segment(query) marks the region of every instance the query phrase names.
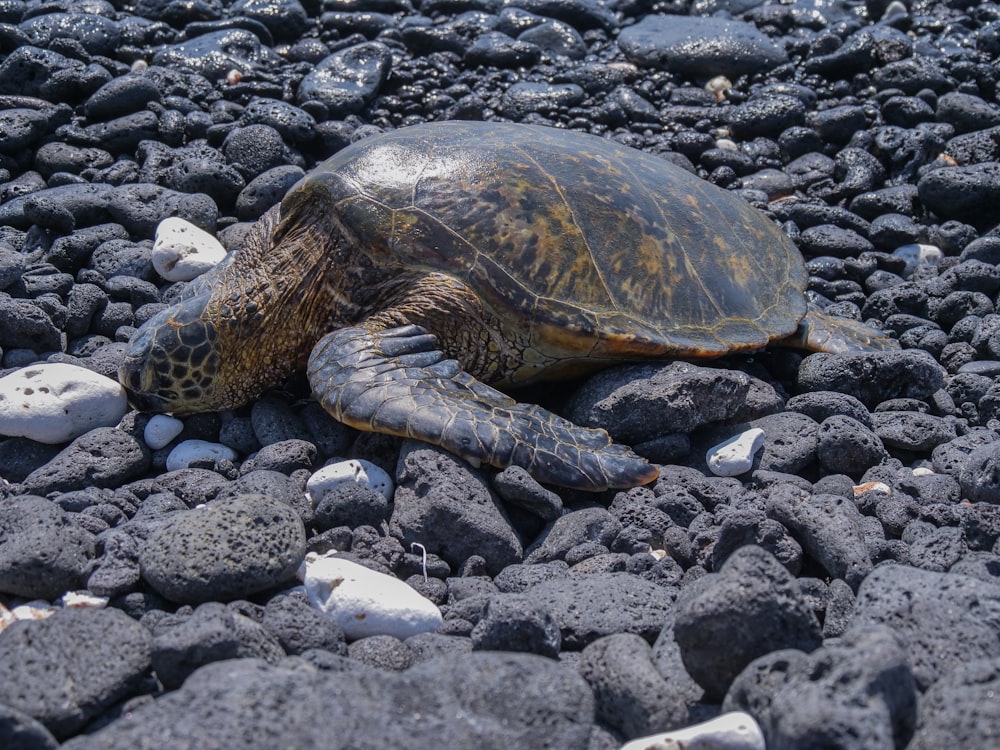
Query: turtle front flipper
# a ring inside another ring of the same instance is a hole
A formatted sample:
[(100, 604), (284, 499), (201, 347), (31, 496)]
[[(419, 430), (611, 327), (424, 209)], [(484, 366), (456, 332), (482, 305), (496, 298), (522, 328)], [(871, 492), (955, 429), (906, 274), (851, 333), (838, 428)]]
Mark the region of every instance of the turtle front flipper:
[(309, 360), (308, 375), (315, 396), (332, 416), (354, 428), (419, 439), (442, 447), (474, 463), (484, 462), (499, 468), (518, 464), (541, 482), (587, 490), (633, 487), (655, 480), (658, 470), (626, 447), (613, 443), (606, 431), (580, 427), (536, 405), (518, 403), (505, 394), (475, 379), (438, 349), (435, 337), (419, 326), (409, 325), (375, 332), (362, 327), (343, 328), (320, 339)]

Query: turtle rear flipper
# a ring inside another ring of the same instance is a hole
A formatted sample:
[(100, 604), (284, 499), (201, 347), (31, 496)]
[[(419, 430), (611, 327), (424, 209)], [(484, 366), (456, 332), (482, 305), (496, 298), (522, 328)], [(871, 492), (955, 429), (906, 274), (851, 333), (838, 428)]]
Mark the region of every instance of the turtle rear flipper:
[(483, 462), (501, 468), (515, 464), (523, 467), (540, 482), (588, 490), (633, 487), (656, 479), (658, 470), (624, 446), (613, 443), (606, 431), (580, 427), (538, 406), (519, 403), (466, 373), (455, 359), (447, 359), (437, 347), (436, 338), (418, 326), (410, 325), (377, 332), (360, 327), (340, 329), (322, 338), (315, 347), (308, 363), (308, 376), (315, 396), (333, 417), (355, 428), (419, 439), (440, 446), (474, 463)]
[(856, 320), (830, 315), (810, 309), (800, 323), (794, 334), (776, 343), (817, 352), (840, 353), (858, 351), (890, 351), (899, 349), (899, 342), (884, 333)]

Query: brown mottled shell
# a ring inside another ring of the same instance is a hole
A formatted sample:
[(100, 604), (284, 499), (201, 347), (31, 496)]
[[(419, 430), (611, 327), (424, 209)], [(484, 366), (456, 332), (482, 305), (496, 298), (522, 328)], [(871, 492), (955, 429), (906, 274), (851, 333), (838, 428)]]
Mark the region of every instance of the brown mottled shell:
[(411, 127), (355, 143), (322, 164), (291, 192), (328, 191), (338, 218), (361, 250), (388, 271), (443, 271), (465, 281), (501, 318), (530, 327), (532, 340), (591, 357), (665, 356), (709, 356), (762, 345), (793, 332), (806, 312), (806, 273), (800, 253), (776, 225), (739, 197), (710, 184), (663, 159), (599, 137), (543, 127), (482, 122), (451, 122)]

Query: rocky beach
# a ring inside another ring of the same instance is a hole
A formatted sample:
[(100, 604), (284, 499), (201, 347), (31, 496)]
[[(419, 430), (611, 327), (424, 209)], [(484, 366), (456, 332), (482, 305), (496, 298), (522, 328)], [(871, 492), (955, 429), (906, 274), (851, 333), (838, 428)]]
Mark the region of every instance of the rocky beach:
[[(1000, 742), (1000, 4), (930, 0), (662, 0), (0, 0), (0, 746), (6, 750), (180, 748), (505, 748), (587, 750), (694, 747), (772, 750), (992, 748)], [(341, 149), (381, 133), (442, 120), (503, 121), (591, 133), (663, 159), (739, 196), (779, 225), (805, 256), (810, 308), (887, 331), (899, 349), (826, 354), (776, 346), (703, 360), (626, 363), (571, 381), (526, 387), (512, 395), (609, 434), (660, 467), (657, 480), (639, 488), (590, 492), (542, 485), (521, 467), (481, 468), (427, 443), (353, 430), (326, 414), (301, 372), (237, 409), (172, 417), (133, 409), (117, 376), (135, 331), (185, 295), (308, 172)]]

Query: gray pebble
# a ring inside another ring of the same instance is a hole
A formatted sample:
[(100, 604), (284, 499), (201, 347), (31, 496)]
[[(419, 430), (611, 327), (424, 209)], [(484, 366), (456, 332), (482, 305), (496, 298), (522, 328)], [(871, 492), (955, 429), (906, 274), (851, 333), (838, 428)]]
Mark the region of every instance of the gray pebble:
[(824, 420), (820, 426), (817, 447), (817, 457), (822, 468), (831, 473), (859, 476), (871, 467), (882, 462), (888, 455), (878, 435), (850, 417), (834, 415)]
[(820, 428), (814, 419), (804, 414), (791, 411), (761, 417), (751, 422), (750, 426), (764, 430), (765, 436), (764, 445), (755, 462), (755, 466), (761, 470), (782, 472), (795, 474), (807, 469), (815, 463), (817, 456), (818, 439)]
[(0, 592), (30, 598), (55, 599), (67, 591), (82, 588), (95, 554), (95, 542), (93, 536), (79, 525), (56, 504), (42, 497), (23, 495), (6, 499), (0, 506)]
[(186, 68), (196, 71), (210, 80), (224, 78), (232, 70), (249, 71), (260, 65), (276, 64), (279, 60), (270, 49), (262, 45), (258, 37), (248, 30), (233, 28), (200, 35), (192, 39), (165, 46), (153, 55), (152, 61), (154, 65), (172, 68)]
[(932, 465), (935, 472), (948, 474), (957, 478), (964, 469), (967, 460), (971, 453), (977, 449), (998, 441), (998, 435), (990, 429), (980, 428), (971, 430), (965, 434), (938, 446), (932, 452)]
[(281, 646), (288, 655), (297, 655), (311, 649), (322, 649), (332, 653), (344, 655), (347, 651), (344, 634), (332, 619), (319, 612), (299, 593), (277, 595), (269, 600), (265, 606), (261, 625)]
[(967, 555), (969, 551), (964, 539), (964, 532), (961, 528), (953, 527), (943, 527), (934, 529), (911, 544), (909, 555), (911, 564), (922, 569), (943, 572), (949, 571)]
[(506, 593), (519, 593), (525, 591), (535, 585), (547, 580), (566, 577), (568, 573), (568, 566), (563, 560), (553, 560), (555, 561), (527, 564), (515, 564), (507, 566), (494, 577), (494, 582), (499, 591)]
[(899, 449), (921, 453), (928, 453), (936, 447), (957, 437), (954, 424), (939, 417), (912, 411), (877, 411), (873, 416), (875, 432), (888, 449)]
[[(107, 215), (114, 221), (122, 225), (133, 236), (152, 237), (159, 222), (169, 216), (178, 216), (210, 232), (214, 231), (218, 217), (218, 208), (211, 198), (203, 194), (188, 194), (155, 185), (139, 183), (113, 188), (107, 196)], [(77, 217), (77, 225), (81, 223)]]
[(421, 544), (456, 568), (472, 555), (480, 555), (486, 560), (487, 568), (493, 575), (509, 564), (520, 562), (523, 553), (521, 544), (500, 504), (480, 474), (473, 472), (466, 462), (440, 449), (413, 441), (406, 441), (401, 451), (396, 473), (397, 483), (389, 531), (407, 546), (413, 541)]
[(188, 614), (178, 613), (162, 617), (153, 624), (152, 665), (160, 682), (168, 689), (176, 689), (198, 668), (211, 662), (242, 658), (260, 658), (274, 663), (284, 656), (284, 652), (275, 640), (258, 623), (218, 602), (209, 602), (200, 605)]
[(992, 161), (968, 165), (930, 170), (922, 175), (917, 184), (920, 199), (934, 213), (944, 218), (968, 222), (978, 226), (990, 225), (1000, 218), (994, 196), (1000, 194), (1000, 163)]
[(844, 579), (855, 591), (873, 567), (865, 545), (860, 513), (852, 500), (836, 495), (812, 495), (788, 485), (775, 488), (769, 496), (767, 510), (768, 515), (787, 527), (808, 553), (833, 577)]
[(276, 129), (266, 124), (250, 124), (236, 129), (228, 135), (223, 143), (222, 151), (226, 158), (240, 173), (247, 181), (251, 180), (269, 169), (290, 164), (296, 160)]
[(413, 653), (404, 641), (390, 635), (374, 635), (352, 641), (347, 647), (348, 655), (353, 659), (370, 667), (383, 671), (400, 672), (409, 668), (413, 663)]
[(951, 672), (943, 676), (921, 697), (919, 718), (915, 734), (907, 747), (913, 750), (929, 750), (946, 746), (973, 747), (989, 747), (996, 739), (997, 714), (996, 697), (1000, 688), (1000, 659), (993, 658), (973, 661), (959, 666)]
[(654, 640), (662, 627), (676, 595), (676, 590), (648, 582), (627, 573), (600, 573), (586, 576), (551, 579), (536, 585), (523, 593), (553, 616), (560, 628), (563, 650), (578, 650), (600, 637), (616, 633), (626, 632), (638, 634), (648, 641)]
[(735, 551), (718, 572), (707, 575), (682, 591), (677, 601), (674, 634), (686, 669), (711, 698), (722, 698), (739, 673), (754, 659), (776, 650), (789, 647), (811, 652), (821, 644), (820, 625), (790, 575), (771, 555), (757, 547), (747, 546)]
[(238, 0), (227, 9), (230, 15), (254, 19), (264, 25), (273, 35), (276, 41), (292, 41), (300, 38), (309, 27), (310, 21), (305, 9), (299, 0)]
[(332, 488), (314, 500), (313, 525), (320, 531), (341, 526), (354, 528), (364, 525), (380, 527), (389, 521), (392, 505), (383, 493), (373, 488), (354, 482), (346, 482)]
[(563, 512), (562, 500), (558, 494), (541, 486), (524, 468), (517, 466), (509, 466), (493, 477), (493, 487), (503, 500), (545, 520), (556, 520)]
[(27, 714), (10, 706), (0, 704), (0, 745), (9, 750), (57, 750), (59, 743), (45, 727), (45, 726)]
[(305, 531), (300, 517), (285, 504), (261, 495), (244, 495), (217, 501), (193, 510), (171, 514), (164, 519), (147, 540), (140, 553), (140, 565), (143, 578), (159, 593), (169, 600), (181, 603), (196, 603), (245, 597), (287, 581), (293, 576), (305, 554)]
[[(1000, 441), (993, 441), (972, 449), (963, 460), (957, 477), (964, 497), (974, 502), (1000, 502), (1000, 473), (997, 466), (1000, 461)], [(958, 441), (952, 441), (952, 447)], [(940, 461), (942, 454), (938, 454)]]
[(920, 688), (924, 691), (939, 678), (963, 663), (979, 659), (1000, 657), (1000, 641), (995, 637), (1000, 624), (1000, 584), (960, 575), (933, 572), (903, 565), (878, 566), (863, 582), (858, 592), (857, 602), (851, 622), (852, 626), (868, 623), (888, 624), (907, 641), (913, 673)]
[(541, 56), (541, 49), (530, 42), (514, 39), (500, 31), (487, 31), (476, 38), (474, 42), (465, 50), (464, 59), (469, 65), (484, 65), (505, 68), (529, 67), (537, 63)]
[[(73, 739), (66, 750), (122, 750), (140, 745), (147, 737), (169, 735), (174, 743), (210, 747), (273, 748), (275, 726), (282, 727), (282, 741), (300, 748), (327, 745), (333, 735), (344, 747), (416, 745), (459, 747), (586, 747), (595, 705), (589, 688), (573, 669), (539, 656), (524, 654), (475, 653), (447, 655), (430, 660), (399, 674), (369, 670), (320, 671), (299, 660), (272, 666), (253, 659), (211, 664), (195, 672), (169, 701), (148, 703), (133, 710), (131, 721), (116, 722), (96, 733)], [(250, 715), (243, 709), (247, 705), (256, 707)], [(329, 713), (329, 705), (338, 705), (338, 711)]]
[(720, 525), (717, 538), (711, 549), (711, 568), (718, 571), (730, 556), (738, 549), (747, 545), (753, 545), (762, 549), (769, 553), (793, 575), (798, 575), (801, 569), (803, 557), (803, 547), (778, 520), (767, 517), (763, 510), (754, 508), (733, 509), (729, 508), (719, 515)]
[(567, 108), (581, 103), (584, 98), (584, 91), (575, 83), (554, 84), (519, 81), (506, 90), (501, 97), (500, 111), (504, 116), (514, 119), (521, 119), (531, 113), (549, 115), (563, 108)]
[(623, 633), (604, 637), (592, 642), (583, 649), (578, 666), (579, 671), (594, 692), (597, 711), (597, 719), (629, 738), (643, 737), (667, 731), (685, 723), (687, 718), (687, 707), (678, 691), (658, 671), (653, 662), (651, 646), (637, 634)]
[(104, 67), (69, 58), (51, 50), (28, 45), (21, 46), (9, 53), (0, 66), (0, 94), (20, 94), (39, 97), (48, 101), (74, 103), (80, 102), (112, 79), (111, 75)]
[(136, 590), (140, 582), (139, 551), (139, 543), (136, 537), (126, 531), (113, 529), (101, 535), (100, 540), (103, 553), (90, 573), (87, 582), (87, 590), (99, 596), (107, 596), (111, 597), (124, 595)]
[(367, 42), (338, 51), (321, 61), (302, 79), (297, 92), (298, 104), (315, 101), (324, 105), (330, 117), (343, 117), (358, 112), (377, 95), (387, 79), (391, 65), (391, 52), (386, 46), (378, 42)]
[(39, 721), (57, 738), (63, 739), (79, 730), (89, 721), (121, 699), (131, 696), (145, 677), (151, 665), (151, 636), (146, 628), (120, 611), (113, 609), (97, 610), (72, 608), (57, 611), (44, 620), (16, 622), (5, 630), (0, 641), (0, 702), (25, 713)]
[(19, 348), (30, 349), (39, 352), (58, 351), (62, 349), (60, 332), (51, 318), (38, 304), (30, 300), (11, 297), (5, 293), (0, 293), (0, 313), (5, 323), (0, 329), (0, 347), (7, 349)]
[(139, 440), (124, 431), (108, 427), (100, 427), (91, 430), (76, 439), (47, 463), (29, 474), (19, 486), (22, 492), (41, 495), (72, 490), (83, 486), (106, 487), (118, 487), (139, 476), (150, 467), (149, 449)]
[[(627, 444), (635, 444), (658, 437), (667, 432), (689, 432), (704, 425), (729, 419), (741, 408), (750, 387), (750, 378), (743, 372), (677, 362), (666, 365), (654, 364), (628, 365), (607, 370), (588, 379), (574, 395), (567, 409), (566, 417), (577, 424), (604, 427), (618, 440)], [(659, 417), (655, 420), (649, 419), (650, 411), (655, 411)]]
[[(242, 125), (262, 124), (270, 127), (277, 131), (285, 143), (296, 145), (310, 144), (316, 136), (317, 123), (314, 117), (302, 109), (286, 101), (264, 97), (259, 97), (251, 101), (244, 109), (239, 121)], [(321, 56), (324, 58), (330, 55), (328, 50)]]
[(518, 594), (496, 594), (488, 599), (480, 617), (470, 635), (473, 650), (486, 651), (511, 651), (533, 653), (557, 659), (561, 646), (561, 636), (559, 626), (549, 612), (539, 606), (529, 597)]
[(161, 94), (154, 82), (147, 77), (133, 74), (117, 77), (97, 90), (84, 104), (84, 111), (88, 117), (97, 120), (114, 118), (144, 109), (150, 102), (162, 100)]
[(868, 410), (860, 400), (848, 394), (831, 391), (813, 391), (794, 396), (787, 401), (786, 406), (788, 410), (795, 411), (805, 414), (820, 423), (833, 414), (838, 414), (850, 417), (854, 419), (870, 429), (874, 429), (874, 422)]
[(662, 67), (670, 71), (697, 76), (727, 75), (732, 76), (769, 70), (787, 61), (786, 53), (752, 24), (716, 18), (677, 16), (649, 15), (636, 24), (625, 28), (618, 37), (618, 44), (631, 61), (643, 67)]
[(267, 169), (249, 181), (236, 200), (236, 210), (238, 218), (245, 221), (254, 221), (279, 202), (284, 196), (304, 175), (302, 168), (294, 165), (284, 165)]
[(241, 474), (256, 471), (273, 471), (285, 474), (291, 474), (297, 470), (311, 470), (315, 466), (317, 454), (316, 446), (309, 441), (296, 439), (289, 439), (263, 446), (254, 456), (246, 460), (240, 467)]
[(724, 711), (742, 710), (751, 712), (759, 723), (769, 747), (845, 747), (870, 749), (905, 746), (913, 730), (917, 712), (917, 692), (904, 641), (888, 627), (864, 625), (808, 654), (789, 650), (772, 652), (754, 661), (736, 678), (723, 704)]
[(265, 396), (254, 402), (251, 411), (251, 419), (255, 435), (262, 446), (282, 441), (296, 439), (305, 440), (310, 437), (305, 425), (285, 401), (273, 396)]
[(600, 507), (590, 507), (570, 512), (559, 517), (539, 535), (534, 543), (526, 551), (524, 562), (534, 564), (563, 559), (570, 550), (585, 542), (596, 542), (607, 549), (621, 531), (621, 523), (605, 509)]

